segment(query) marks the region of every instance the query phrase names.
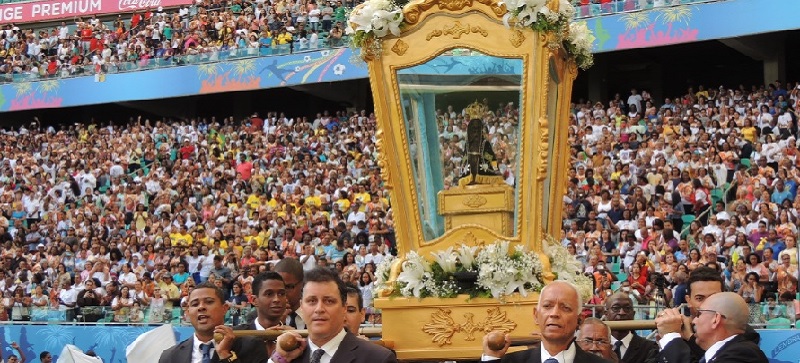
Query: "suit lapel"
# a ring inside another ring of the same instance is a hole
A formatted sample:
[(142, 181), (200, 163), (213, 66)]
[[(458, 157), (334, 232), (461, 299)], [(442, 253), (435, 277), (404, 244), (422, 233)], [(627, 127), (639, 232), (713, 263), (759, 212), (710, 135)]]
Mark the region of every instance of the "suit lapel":
[(355, 339), (360, 339), (356, 337), (351, 333), (347, 332), (345, 336), (331, 360), (331, 363), (349, 363), (354, 361), (356, 356), (355, 351), (357, 350), (358, 346), (354, 340)]
[(193, 347), (194, 337), (192, 337), (186, 340), (185, 340), (179, 344), (177, 354), (177, 362), (187, 363), (191, 363), (192, 359)]
[(745, 340), (744, 336), (740, 334), (731, 340), (727, 342), (721, 347), (717, 351), (715, 354), (707, 363), (711, 363), (716, 361), (716, 359), (720, 352), (721, 352), (733, 345)]

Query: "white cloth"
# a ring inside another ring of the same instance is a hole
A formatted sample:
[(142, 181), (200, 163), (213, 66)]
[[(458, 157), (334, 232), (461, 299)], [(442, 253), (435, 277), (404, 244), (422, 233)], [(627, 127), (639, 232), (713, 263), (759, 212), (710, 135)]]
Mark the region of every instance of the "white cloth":
[(92, 357), (85, 354), (78, 348), (74, 345), (68, 344), (62, 349), (61, 353), (58, 358), (57, 363), (102, 363), (101, 359), (97, 357)]
[(173, 327), (169, 324), (165, 324), (138, 336), (131, 344), (126, 347), (126, 354), (127, 362), (132, 363), (150, 363), (158, 361), (163, 351), (175, 345), (176, 344), (175, 335), (173, 331)]

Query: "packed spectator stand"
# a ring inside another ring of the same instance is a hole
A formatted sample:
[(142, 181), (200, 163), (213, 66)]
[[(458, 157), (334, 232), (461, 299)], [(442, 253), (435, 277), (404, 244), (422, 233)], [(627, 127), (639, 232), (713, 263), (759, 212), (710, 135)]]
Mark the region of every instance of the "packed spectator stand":
[[(81, 124), (59, 127), (34, 124), (2, 132), (1, 225), (3, 320), (180, 323), (181, 301), (198, 281), (213, 280), (232, 293), (232, 323), (242, 318), (249, 306), (252, 276), (284, 258), (297, 258), (308, 268), (326, 264), (360, 287), (367, 306), (371, 306), (375, 266), (394, 251), (392, 212), (376, 162), (374, 114), (324, 111), (306, 119), (269, 111), (265, 117), (152, 121), (140, 117), (122, 126)], [(731, 291), (739, 292), (752, 306), (753, 322), (766, 324), (777, 318), (794, 318), (797, 284), (798, 164), (796, 109), (800, 88), (776, 83), (765, 87), (697, 88), (659, 102), (638, 91), (603, 102), (574, 103), (570, 129), (571, 159), (570, 182), (565, 201), (563, 240), (595, 278), (597, 292), (588, 306), (601, 306), (605, 297), (615, 290), (631, 291), (641, 309), (640, 318), (652, 317), (653, 306), (678, 306), (684, 299), (686, 274), (701, 265), (717, 268)], [(436, 112), (441, 124), (442, 154), (451, 160), (463, 154), (464, 112), (449, 108)], [(512, 103), (486, 107), (489, 137), (496, 151), (514, 147), (503, 125), (518, 116)], [(381, 317), (370, 308), (369, 322), (379, 322)]]
[[(190, 5), (171, 9), (155, 8), (110, 18), (94, 16), (63, 21), (58, 26), (42, 28), (36, 24), (4, 24), (0, 37), (0, 82), (24, 82), (48, 79), (107, 74), (230, 60), (241, 58), (270, 56), (348, 45), (346, 14), (361, 0), (295, 1), (200, 0)], [(647, 10), (656, 8), (713, 1), (717, 0), (574, 0), (578, 18)]]
[(5, 74), (4, 81), (27, 81), (50, 78), (112, 73), (217, 61), (247, 57), (267, 56), (346, 45), (345, 22), (347, 11), (356, 3), (337, 1), (315, 2), (283, 1), (275, 3), (237, 0), (233, 1), (205, 0), (177, 9), (154, 8), (104, 21), (96, 16), (75, 20), (74, 24), (63, 21), (57, 27), (36, 29), (36, 24), (16, 25), (7, 23), (0, 34), (0, 73)]

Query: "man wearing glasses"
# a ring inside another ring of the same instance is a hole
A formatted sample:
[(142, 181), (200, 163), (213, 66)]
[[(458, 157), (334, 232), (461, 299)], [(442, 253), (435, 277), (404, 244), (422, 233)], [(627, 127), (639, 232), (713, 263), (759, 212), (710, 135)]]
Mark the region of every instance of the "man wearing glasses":
[(584, 320), (579, 329), (576, 341), (579, 347), (583, 350), (603, 358), (612, 362), (620, 362), (618, 356), (611, 348), (611, 329), (601, 320), (593, 317), (589, 317)]
[[(620, 362), (625, 363), (642, 363), (648, 361), (652, 361), (658, 353), (658, 347), (656, 343), (640, 337), (630, 330), (616, 330), (611, 333), (610, 343)], [(605, 306), (605, 321), (618, 321), (633, 320), (635, 315), (631, 298), (626, 292), (617, 292), (606, 299)]]
[[(688, 305), (690, 316), (685, 316), (677, 309), (667, 309), (656, 318), (657, 327), (663, 339), (665, 332), (678, 332), (689, 348), (691, 357), (681, 361), (669, 360), (664, 362), (659, 358), (660, 363), (684, 362), (698, 363), (706, 353), (706, 349), (699, 345), (697, 337), (692, 328), (692, 316), (696, 315), (704, 302), (710, 297), (723, 291), (723, 281), (718, 271), (702, 266), (692, 271), (688, 280)], [(742, 335), (757, 346), (760, 341), (760, 335), (747, 324)], [(659, 356), (664, 354), (664, 344), (659, 344), (662, 350)]]
[[(760, 348), (745, 335), (749, 318), (749, 309), (743, 298), (736, 293), (728, 292), (721, 292), (708, 297), (693, 313), (692, 325), (695, 331), (695, 343), (706, 352), (699, 359), (700, 363), (722, 362), (727, 363), (733, 362), (762, 363), (769, 362)], [(657, 327), (661, 338), (658, 343), (662, 348), (657, 361), (665, 363), (690, 362), (692, 353), (690, 346), (681, 337), (681, 327), (684, 318), (678, 309), (667, 309), (656, 318)]]

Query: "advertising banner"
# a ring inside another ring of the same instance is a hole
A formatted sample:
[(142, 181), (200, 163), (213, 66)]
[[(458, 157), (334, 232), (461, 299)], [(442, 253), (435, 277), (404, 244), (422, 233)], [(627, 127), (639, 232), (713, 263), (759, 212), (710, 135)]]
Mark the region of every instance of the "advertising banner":
[(150, 9), (156, 9), (160, 7), (173, 7), (191, 4), (193, 0), (44, 0), (38, 1), (4, 4), (0, 6), (0, 24), (15, 23), (26, 23), (57, 20), (62, 19), (71, 19), (75, 17), (86, 17), (95, 14), (100, 15), (104, 14), (125, 13)]

